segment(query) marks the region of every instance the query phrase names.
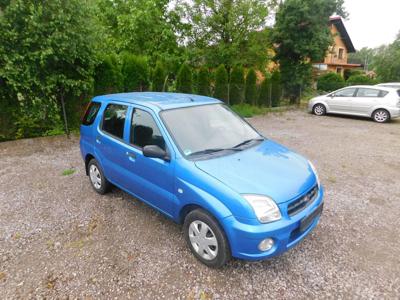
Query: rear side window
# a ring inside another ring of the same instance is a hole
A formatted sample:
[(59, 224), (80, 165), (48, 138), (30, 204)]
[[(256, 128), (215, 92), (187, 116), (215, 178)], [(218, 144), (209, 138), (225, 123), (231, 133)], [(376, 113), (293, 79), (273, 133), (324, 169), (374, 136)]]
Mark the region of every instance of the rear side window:
[(96, 118), (98, 112), (101, 106), (101, 104), (97, 102), (91, 102), (88, 107), (82, 119), (82, 124), (85, 125), (89, 125), (93, 124), (93, 123)]
[(359, 88), (357, 93), (357, 97), (380, 97), (381, 90), (373, 89), (363, 88)]
[(128, 107), (124, 105), (113, 104), (109, 104), (106, 108), (103, 114), (102, 129), (105, 132), (111, 135), (120, 139), (123, 139), (124, 133), (124, 129), (126, 117), (126, 112), (127, 114)]

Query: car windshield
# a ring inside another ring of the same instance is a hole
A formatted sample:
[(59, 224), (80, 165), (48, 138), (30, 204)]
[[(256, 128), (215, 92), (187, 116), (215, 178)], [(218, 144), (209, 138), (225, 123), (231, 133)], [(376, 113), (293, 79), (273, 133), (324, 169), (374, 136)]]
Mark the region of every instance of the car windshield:
[(252, 144), (256, 141), (261, 141), (263, 138), (248, 124), (224, 105), (220, 104), (206, 105), (175, 109), (162, 112), (161, 116), (180, 150), (187, 156), (195, 156), (199, 154), (208, 154), (217, 152), (241, 150), (243, 146)]

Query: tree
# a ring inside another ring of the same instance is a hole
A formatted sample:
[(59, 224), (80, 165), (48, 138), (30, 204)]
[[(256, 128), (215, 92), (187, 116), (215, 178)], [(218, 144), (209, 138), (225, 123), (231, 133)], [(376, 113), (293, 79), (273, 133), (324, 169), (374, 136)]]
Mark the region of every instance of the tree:
[(124, 92), (140, 91), (144, 91), (148, 89), (149, 85), (149, 69), (146, 57), (133, 55), (133, 54), (124, 52), (122, 55), (122, 73), (124, 85)]
[(311, 80), (312, 62), (317, 61), (322, 61), (329, 47), (334, 42), (328, 24), (329, 17), (336, 12), (344, 15), (343, 6), (343, 0), (286, 0), (280, 4), (276, 16), (276, 21), (272, 35), (272, 41), (276, 47), (276, 55), (274, 59), (280, 66), (282, 82), (286, 92), (292, 103), (299, 103), (299, 99), (301, 90), (308, 86)]
[(197, 77), (197, 93), (200, 95), (210, 96), (210, 84), (209, 73), (208, 69), (203, 66), (199, 69)]
[(230, 92), (229, 91), (230, 99), (230, 103), (231, 105), (235, 104), (239, 104), (244, 102), (245, 90), (245, 85), (244, 70), (242, 66), (238, 65), (233, 68), (233, 69), (231, 73), (230, 86), (229, 84)]
[(158, 61), (154, 70), (153, 69), (152, 82), (152, 90), (158, 92), (163, 92), (166, 90), (167, 74), (167, 73), (163, 65), (160, 61)]
[(193, 91), (192, 72), (188, 64), (184, 63), (181, 67), (178, 73), (176, 81), (176, 88), (177, 92), (191, 94)]
[(65, 132), (69, 132), (65, 105), (66, 101), (78, 101), (80, 96), (88, 92), (92, 86), (92, 74), (96, 63), (97, 35), (97, 28), (94, 21), (91, 4), (84, 5), (78, 0), (56, 0), (50, 1), (16, 0), (10, 2), (4, 9), (0, 18), (0, 78), (6, 82), (7, 94), (18, 96), (13, 100), (18, 102), (18, 118), (17, 123), (19, 136), (37, 136), (60, 125), (61, 118), (64, 120)]
[(281, 80), (281, 76), (279, 71), (275, 71), (272, 73), (271, 80), (271, 106), (274, 107), (279, 107), (282, 95), (282, 89)]
[(257, 75), (254, 69), (252, 67), (248, 72), (246, 78), (245, 100), (246, 102), (253, 105), (257, 105)]
[(271, 82), (270, 78), (266, 76), (264, 80), (263, 80), (261, 84), (260, 89), (259, 102), (258, 100), (259, 105), (262, 105), (267, 107), (271, 107)]
[(215, 74), (215, 84), (214, 97), (225, 102), (225, 103), (229, 103), (229, 99), (228, 92), (229, 94), (228, 79), (228, 74), (226, 69), (224, 65), (221, 65), (216, 69)]
[(332, 72), (328, 72), (328, 73), (322, 75), (318, 78), (317, 83), (317, 89), (321, 91), (328, 92), (330, 92), (344, 87), (345, 86), (345, 82), (343, 78), (343, 77), (336, 73)]
[(374, 66), (379, 79), (384, 82), (400, 82), (400, 32), (396, 40), (391, 44), (380, 49), (379, 50), (374, 60)]
[(201, 63), (205, 60), (209, 66), (217, 66), (223, 63), (229, 71), (235, 64), (265, 64), (268, 58), (265, 51), (268, 47), (268, 36), (265, 28), (268, 15), (268, 0), (178, 0), (177, 10), (180, 14), (183, 23), (187, 24), (183, 29), (181, 35), (185, 37), (185, 41), (188, 45), (190, 51), (191, 57)]
[(123, 91), (123, 80), (120, 68), (117, 59), (115, 55), (104, 55), (100, 58), (100, 62), (96, 67), (94, 73), (94, 91), (95, 95), (99, 95), (115, 93)]

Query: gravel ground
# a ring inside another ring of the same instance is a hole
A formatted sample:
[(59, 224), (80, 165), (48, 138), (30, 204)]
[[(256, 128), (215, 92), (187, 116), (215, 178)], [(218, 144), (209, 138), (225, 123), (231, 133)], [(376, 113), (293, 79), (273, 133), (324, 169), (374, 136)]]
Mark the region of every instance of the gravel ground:
[[(68, 139), (61, 137), (30, 139), (0, 144), (0, 298), (147, 298), (213, 299), (276, 298), (280, 299), (339, 298), (400, 298), (400, 241), (399, 237), (400, 219), (400, 120), (385, 124), (377, 124), (368, 120), (333, 116), (317, 117), (301, 112), (293, 111), (250, 119), (251, 123), (267, 136), (310, 158), (316, 165), (326, 189), (325, 210), (318, 227), (298, 246), (281, 256), (264, 262), (251, 263), (235, 260), (221, 270), (212, 270), (200, 264), (189, 251), (185, 244), (180, 227), (125, 193), (115, 189), (106, 196), (97, 195), (92, 189), (85, 175), (77, 138)], [(65, 169), (74, 169), (74, 174), (62, 175)]]

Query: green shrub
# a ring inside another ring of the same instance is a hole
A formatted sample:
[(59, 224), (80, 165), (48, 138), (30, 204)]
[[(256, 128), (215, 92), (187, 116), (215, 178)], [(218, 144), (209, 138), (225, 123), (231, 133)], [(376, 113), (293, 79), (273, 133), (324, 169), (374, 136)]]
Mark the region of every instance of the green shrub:
[(120, 69), (117, 63), (116, 57), (113, 55), (107, 55), (102, 57), (100, 63), (96, 66), (95, 70), (94, 79), (94, 91), (95, 95), (98, 95), (114, 93), (121, 91), (122, 85), (122, 77)]
[(245, 98), (246, 103), (252, 104), (253, 105), (257, 105), (257, 76), (255, 70), (252, 68), (250, 68), (247, 74), (246, 79)]
[(207, 68), (203, 67), (201, 67), (198, 72), (197, 77), (197, 93), (200, 95), (210, 96), (210, 85), (209, 72)]
[(328, 72), (328, 73), (322, 75), (318, 78), (317, 83), (317, 89), (321, 91), (328, 92), (330, 92), (341, 88), (345, 86), (345, 82), (342, 76), (336, 73), (332, 72)]
[(231, 76), (229, 88), (229, 95), (230, 103), (231, 105), (235, 104), (239, 104), (244, 102), (245, 83), (244, 74), (244, 70), (242, 66), (235, 66), (231, 72)]
[(192, 72), (188, 64), (184, 63), (179, 70), (178, 73), (176, 81), (176, 91), (178, 92), (191, 94), (193, 91)]
[(361, 75), (353, 75), (349, 77), (347, 81), (346, 80), (347, 85), (372, 85), (377, 83), (377, 81), (365, 75), (359, 74)]
[(123, 88), (125, 92), (139, 91), (144, 91), (148, 90), (149, 84), (149, 68), (148, 63), (146, 58), (142, 56), (138, 56), (128, 53), (124, 53), (122, 56), (122, 68), (123, 84)]
[(162, 63), (157, 61), (156, 66), (153, 72), (152, 81), (152, 90), (158, 92), (163, 92), (167, 89), (165, 85), (166, 85), (167, 77), (167, 73)]
[(280, 103), (282, 95), (282, 91), (281, 76), (279, 71), (275, 71), (272, 73), (271, 80), (271, 105), (272, 107), (276, 107), (280, 106)]
[(344, 79), (345, 81), (350, 77), (354, 75), (361, 75), (364, 73), (361, 70), (357, 69), (345, 69), (344, 72)]
[(267, 76), (262, 82), (260, 88), (260, 92), (258, 104), (263, 106), (270, 107), (271, 107), (271, 81)]
[(222, 64), (216, 69), (215, 74), (215, 84), (214, 97), (225, 102), (226, 103), (228, 103), (228, 74), (226, 69), (224, 65)]

